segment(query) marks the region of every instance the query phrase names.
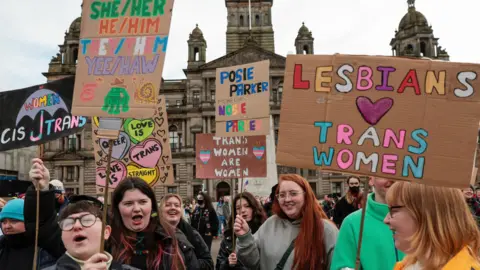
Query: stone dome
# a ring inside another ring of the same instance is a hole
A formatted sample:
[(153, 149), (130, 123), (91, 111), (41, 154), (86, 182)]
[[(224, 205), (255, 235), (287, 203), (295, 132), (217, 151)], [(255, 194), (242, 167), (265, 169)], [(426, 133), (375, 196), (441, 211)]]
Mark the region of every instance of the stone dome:
[(196, 37), (202, 37), (203, 35), (203, 33), (198, 26), (198, 24), (196, 24), (196, 26), (193, 31), (192, 30), (191, 36)]
[(76, 32), (80, 32), (81, 28), (81, 17), (79, 17), (75, 19), (71, 24), (69, 30), (69, 32), (73, 33)]
[(299, 35), (308, 35), (310, 32), (311, 31), (307, 28), (309, 27), (306, 27), (304, 22), (302, 22), (302, 26), (300, 28), (298, 32)]
[(408, 11), (401, 20), (399, 26), (399, 31), (415, 26), (427, 26), (428, 28), (428, 22), (425, 16), (420, 12), (415, 9), (415, 7), (409, 7)]

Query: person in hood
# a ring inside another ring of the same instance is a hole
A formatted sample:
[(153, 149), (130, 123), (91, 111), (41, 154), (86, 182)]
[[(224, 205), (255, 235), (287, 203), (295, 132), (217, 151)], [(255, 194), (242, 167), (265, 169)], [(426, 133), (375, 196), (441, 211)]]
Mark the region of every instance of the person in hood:
[[(35, 247), (35, 238), (37, 214), (36, 213), (37, 192), (33, 186), (27, 189), (25, 200), (20, 199), (16, 199), (9, 201), (0, 214), (1, 225), (4, 235), (0, 237), (0, 269), (5, 270), (15, 270), (32, 269)], [(49, 185), (50, 175), (48, 170), (40, 159), (33, 159), (31, 168), (29, 174), (30, 179), (40, 190), (39, 224), (38, 239), (38, 255), (36, 263), (38, 270), (53, 265), (56, 261), (65, 251), (58, 228), (54, 203), (55, 197), (53, 187)]]
[(192, 268), (206, 270), (213, 269), (214, 264), (208, 247), (199, 233), (190, 226), (182, 217), (182, 201), (180, 196), (176, 194), (167, 194), (162, 199), (160, 203), (160, 210), (162, 217), (176, 230), (176, 234), (177, 239), (181, 240), (185, 243), (191, 244), (194, 250), (196, 262), (191, 262)]
[[(241, 215), (249, 225), (252, 234), (254, 234), (266, 220), (266, 215), (262, 207), (251, 193), (247, 192), (244, 192), (235, 196), (233, 203), (236, 207), (233, 211), (233, 216)], [(236, 253), (233, 249), (233, 220), (229, 218), (228, 226), (224, 232), (224, 237), (221, 243), (218, 255), (217, 257), (216, 270), (247, 270), (243, 263), (237, 259)]]
[(274, 184), (276, 185), (272, 186), (270, 195), (269, 196), (268, 202), (265, 203), (263, 207), (265, 212), (268, 218), (269, 217), (273, 215), (272, 208), (272, 207), (274, 203), (275, 199), (276, 190), (278, 186), (278, 184)]
[(133, 270), (137, 269), (130, 266), (120, 264), (114, 261), (112, 257), (108, 252), (100, 253), (100, 245), (101, 241), (106, 241), (110, 237), (111, 229), (110, 225), (105, 226), (104, 239), (100, 239), (103, 225), (102, 218), (102, 212), (103, 204), (95, 198), (87, 196), (81, 195), (72, 197), (72, 202), (65, 206), (59, 215), (59, 228), (62, 232), (61, 237), (66, 249), (65, 254), (59, 258), (55, 265), (44, 269), (45, 270), (80, 270), (85, 269), (108, 270)]
[[(366, 270), (376, 270), (393, 269), (394, 265), (403, 259), (404, 254), (395, 247), (392, 230), (382, 221), (389, 212), (385, 197), (388, 190), (393, 183), (393, 181), (384, 178), (372, 177), (369, 184), (374, 186), (374, 193), (369, 195), (367, 199), (366, 211), (363, 230), (363, 237), (360, 258), (361, 269)], [(362, 211), (361, 209), (354, 212), (345, 218), (340, 229), (339, 234), (333, 256), (331, 270), (355, 269), (358, 243), (358, 237), (360, 233)]]
[(347, 184), (349, 188), (345, 196), (340, 199), (335, 205), (333, 216), (333, 220), (338, 227), (340, 228), (345, 217), (359, 209), (359, 205), (361, 200), (360, 189), (360, 179), (355, 176), (351, 176), (347, 178)]
[(386, 201), (389, 207), (389, 214), (385, 217), (384, 221), (394, 233), (395, 246), (406, 254), (405, 258), (400, 262), (396, 264), (394, 270), (427, 269), (458, 270), (471, 270), (480, 269), (480, 232), (460, 189), (441, 187), (400, 181), (393, 184), (387, 192)]
[(191, 223), (192, 227), (196, 229), (200, 234), (211, 251), (211, 248), (213, 237), (217, 236), (218, 234), (219, 221), (215, 210), (213, 206), (211, 198), (205, 192), (200, 192), (197, 197), (197, 206), (194, 211), (192, 215)]
[(54, 194), (55, 192), (56, 202), (56, 209), (57, 213), (60, 213), (63, 208), (68, 204), (68, 200), (65, 194), (65, 191), (64, 186), (62, 182), (56, 179), (52, 180), (51, 180), (49, 184), (53, 186)]

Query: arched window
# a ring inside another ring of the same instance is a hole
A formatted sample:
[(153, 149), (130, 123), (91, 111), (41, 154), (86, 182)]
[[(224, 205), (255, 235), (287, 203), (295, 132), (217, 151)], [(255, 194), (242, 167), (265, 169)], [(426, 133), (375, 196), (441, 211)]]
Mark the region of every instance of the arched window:
[(239, 22), (240, 26), (244, 26), (244, 16), (242, 15), (240, 15)]
[(200, 48), (196, 47), (194, 49), (194, 61), (199, 61), (199, 55), (200, 51), (199, 53), (199, 49)]
[(421, 42), (420, 45), (421, 56), (427, 56), (426, 50), (426, 46), (425, 42)]
[(171, 149), (172, 152), (176, 152), (180, 147), (180, 138), (177, 131), (178, 131), (177, 127), (174, 125), (173, 125), (169, 127), (169, 137)]
[(73, 63), (77, 64), (78, 60), (78, 48), (75, 48), (73, 51)]
[(303, 48), (303, 54), (309, 54), (310, 53), (309, 46), (308, 45), (304, 45)]
[(260, 26), (260, 17), (261, 16), (257, 15), (255, 17), (255, 24), (256, 26)]

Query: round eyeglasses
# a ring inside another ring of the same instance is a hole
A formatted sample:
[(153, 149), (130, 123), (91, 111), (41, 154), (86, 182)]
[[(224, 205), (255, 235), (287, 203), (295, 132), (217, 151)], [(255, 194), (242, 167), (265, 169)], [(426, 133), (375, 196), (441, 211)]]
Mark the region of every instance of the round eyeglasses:
[(80, 217), (74, 218), (67, 218), (62, 220), (58, 223), (61, 230), (64, 231), (71, 231), (78, 220), (79, 220), (82, 227), (87, 228), (91, 227), (95, 224), (98, 217), (92, 214), (87, 214)]

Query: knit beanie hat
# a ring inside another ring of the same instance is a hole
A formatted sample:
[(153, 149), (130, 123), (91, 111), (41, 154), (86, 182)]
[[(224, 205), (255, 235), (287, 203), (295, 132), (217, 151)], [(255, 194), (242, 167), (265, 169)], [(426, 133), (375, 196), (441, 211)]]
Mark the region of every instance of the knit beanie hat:
[(57, 193), (63, 194), (65, 191), (64, 186), (62, 182), (56, 179), (49, 181), (49, 184), (53, 186), (54, 192)]
[(15, 199), (10, 201), (5, 205), (5, 206), (0, 213), (0, 221), (1, 221), (8, 218), (9, 219), (13, 219), (18, 220), (23, 222), (24, 220), (24, 213), (23, 215), (24, 207), (24, 200), (22, 199)]

